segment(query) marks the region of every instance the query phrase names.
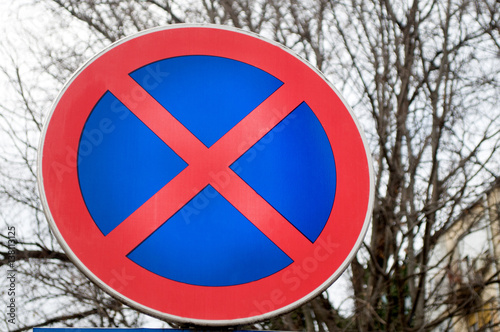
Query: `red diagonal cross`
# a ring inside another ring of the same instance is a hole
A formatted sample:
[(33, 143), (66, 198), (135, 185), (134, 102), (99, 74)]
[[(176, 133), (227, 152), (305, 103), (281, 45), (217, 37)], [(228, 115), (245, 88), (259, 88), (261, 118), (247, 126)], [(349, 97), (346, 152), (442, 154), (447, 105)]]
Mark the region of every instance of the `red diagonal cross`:
[[(189, 165), (105, 237), (107, 243), (123, 251), (124, 255), (128, 254), (167, 220), (177, 212), (205, 187), (210, 184), (228, 201), (289, 256), (293, 259), (311, 245), (308, 239), (228, 167), (257, 142), (302, 102), (300, 89), (292, 83), (284, 84), (214, 144), (208, 148), (128, 75), (122, 75), (109, 79), (109, 90), (132, 112)], [(226, 182), (217, 181), (217, 175), (224, 175)]]

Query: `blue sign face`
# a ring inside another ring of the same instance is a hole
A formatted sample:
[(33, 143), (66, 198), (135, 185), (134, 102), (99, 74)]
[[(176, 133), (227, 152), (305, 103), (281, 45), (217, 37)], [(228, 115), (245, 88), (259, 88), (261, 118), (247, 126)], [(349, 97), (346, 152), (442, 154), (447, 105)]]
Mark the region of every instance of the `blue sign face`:
[[(232, 205), (225, 197), (210, 184), (202, 188), (186, 187), (193, 194), (193, 198), (129, 253), (128, 259), (156, 275), (185, 284), (214, 287), (239, 285), (252, 282), (272, 275), (293, 263), (293, 258), (257, 228), (249, 217)], [(114, 95), (108, 90), (96, 104), (85, 124), (78, 148), (78, 178), (83, 198), (93, 220), (105, 237), (153, 196), (190, 165), (172, 147), (168, 145)], [(228, 167), (313, 244), (329, 220), (336, 192), (336, 170), (333, 152), (325, 130), (307, 102), (302, 102), (277, 125), (266, 129), (265, 135), (254, 145), (246, 146), (246, 138), (242, 136), (240, 156)], [(130, 77), (171, 114), (208, 149), (284, 84), (271, 74), (246, 63), (222, 57), (198, 55), (188, 55), (169, 58), (148, 64), (130, 73)], [(209, 174), (218, 186), (225, 186), (231, 180), (223, 171)]]

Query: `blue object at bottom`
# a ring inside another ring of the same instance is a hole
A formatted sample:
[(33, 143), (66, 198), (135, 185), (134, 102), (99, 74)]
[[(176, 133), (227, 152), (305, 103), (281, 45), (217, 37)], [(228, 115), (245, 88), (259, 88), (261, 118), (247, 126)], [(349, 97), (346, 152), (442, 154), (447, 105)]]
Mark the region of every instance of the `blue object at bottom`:
[[(196, 332), (209, 331), (213, 332), (218, 331), (229, 331), (228, 329), (226, 330), (222, 329), (218, 330), (210, 329), (212, 330), (203, 330), (181, 329), (155, 328), (34, 328), (32, 332), (95, 332)], [(249, 332), (251, 331), (245, 330), (231, 330), (231, 332)]]
[(32, 332), (86, 332), (84, 331), (93, 332), (168, 332), (166, 331), (173, 332), (196, 332), (193, 330), (187, 330), (160, 328), (34, 328)]

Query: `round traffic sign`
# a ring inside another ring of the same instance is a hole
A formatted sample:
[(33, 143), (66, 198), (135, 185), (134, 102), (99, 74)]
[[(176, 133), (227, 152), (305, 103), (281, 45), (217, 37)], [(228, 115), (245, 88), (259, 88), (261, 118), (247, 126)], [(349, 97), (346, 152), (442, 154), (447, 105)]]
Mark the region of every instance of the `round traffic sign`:
[(282, 46), (246, 32), (218, 26), (176, 26), (146, 31), (115, 43), (85, 64), (65, 86), (54, 105), (42, 137), (39, 161), (39, 181), (43, 204), (52, 230), (68, 255), (88, 277), (113, 296), (145, 312), (165, 319), (202, 325), (238, 325), (268, 318), (288, 311), (306, 302), (328, 287), (345, 269), (361, 244), (370, 217), (373, 195), (371, 162), (364, 138), (352, 113), (335, 90), (318, 71)]

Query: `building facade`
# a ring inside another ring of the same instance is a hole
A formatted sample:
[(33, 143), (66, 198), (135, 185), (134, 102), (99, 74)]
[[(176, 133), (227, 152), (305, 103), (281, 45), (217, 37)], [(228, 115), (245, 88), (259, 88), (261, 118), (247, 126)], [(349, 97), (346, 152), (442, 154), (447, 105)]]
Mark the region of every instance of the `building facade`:
[(445, 319), (438, 329), (444, 331), (464, 332), (475, 331), (500, 331), (500, 287), (499, 282), (500, 264), (500, 181), (497, 181), (482, 197), (467, 209), (460, 216), (440, 239), (436, 247), (434, 261), (435, 266), (439, 266), (438, 273), (431, 278), (430, 282), (439, 283), (440, 294), (435, 295), (446, 298), (446, 308), (442, 306), (431, 316), (452, 317)]

